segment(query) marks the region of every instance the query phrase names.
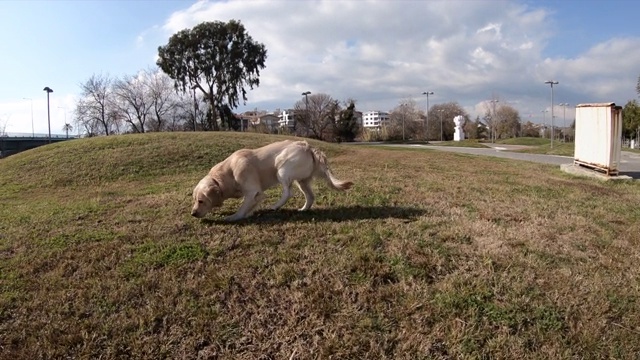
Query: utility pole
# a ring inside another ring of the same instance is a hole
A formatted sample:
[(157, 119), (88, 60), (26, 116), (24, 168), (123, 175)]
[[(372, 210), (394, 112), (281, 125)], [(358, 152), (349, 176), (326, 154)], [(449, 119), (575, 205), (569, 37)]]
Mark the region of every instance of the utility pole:
[(496, 113), (496, 108), (495, 110), (496, 104), (500, 101), (496, 99), (489, 100), (492, 104), (493, 112), (491, 118), (491, 128), (493, 129), (490, 129), (491, 134), (490, 135), (492, 139), (491, 138), (493, 144), (496, 139), (496, 122), (497, 118)]
[(554, 127), (554, 110), (553, 106), (554, 98), (553, 85), (555, 84), (559, 84), (559, 81), (549, 80), (544, 82), (546, 83), (544, 84), (550, 84), (551, 90), (551, 135), (550, 133), (551, 141), (551, 149), (553, 149)]
[[(301, 94), (304, 96), (305, 96), (305, 111), (307, 119), (307, 129), (305, 129), (305, 134), (306, 134), (310, 125), (311, 120), (309, 115), (308, 106), (308, 95), (312, 93), (310, 91), (306, 91)], [(295, 131), (295, 127), (294, 125), (294, 129)]]
[(426, 117), (425, 136), (425, 142), (428, 143), (428, 134), (429, 114), (429, 95), (433, 95), (435, 93), (432, 91), (428, 91), (421, 93), (424, 95), (426, 95), (426, 101), (427, 105), (426, 112)]

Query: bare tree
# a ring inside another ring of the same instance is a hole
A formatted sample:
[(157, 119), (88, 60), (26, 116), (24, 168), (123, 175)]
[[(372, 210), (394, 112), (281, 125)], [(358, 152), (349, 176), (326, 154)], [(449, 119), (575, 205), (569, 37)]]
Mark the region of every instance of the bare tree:
[(485, 124), (488, 130), (488, 137), (493, 141), (496, 137), (497, 128), (500, 121), (499, 116), (497, 109), (499, 105), (500, 101), (498, 97), (494, 94), (491, 100), (485, 101), (483, 104), (484, 110), (485, 110), (483, 118)]
[(303, 136), (307, 136), (318, 139), (328, 141), (332, 140), (336, 123), (336, 119), (340, 110), (340, 106), (337, 100), (334, 100), (330, 95), (321, 93), (308, 96), (308, 103), (306, 98), (295, 103), (294, 108), (296, 123), (296, 132)]
[(424, 123), (422, 119), (423, 112), (418, 107), (415, 100), (411, 99), (405, 99), (400, 101), (399, 105), (390, 112), (390, 123), (387, 129), (387, 135), (389, 140), (406, 140), (424, 137)]
[(521, 132), (522, 125), (519, 113), (516, 109), (509, 105), (503, 104), (496, 109), (496, 138), (506, 138), (517, 137)]
[(149, 121), (150, 127), (153, 131), (161, 131), (167, 128), (175, 129), (175, 118), (171, 115), (175, 114), (175, 110), (178, 104), (178, 97), (175, 93), (172, 81), (168, 76), (159, 70), (152, 72), (148, 72), (148, 81), (147, 85), (151, 102), (151, 117)]
[(0, 118), (0, 158), (3, 158), (5, 155), (5, 142), (4, 138), (7, 136), (6, 132), (6, 128), (8, 123), (8, 119), (4, 120)]
[(209, 108), (203, 95), (195, 92), (179, 92), (174, 96), (171, 104), (164, 116), (168, 118), (165, 122), (166, 126), (175, 130), (179, 128), (186, 131), (209, 130), (210, 123), (208, 119), (209, 112)]
[(4, 120), (0, 118), (0, 137), (4, 137), (7, 136), (6, 133), (6, 128), (8, 124), (8, 119), (4, 119)]
[(523, 137), (540, 137), (540, 131), (531, 121), (527, 121), (527, 122), (521, 125), (521, 130), (520, 135)]
[(85, 83), (80, 84), (81, 90), (81, 97), (76, 104), (75, 115), (77, 126), (86, 130), (88, 135), (91, 136), (99, 134), (109, 135), (120, 132), (120, 119), (116, 110), (113, 106), (113, 102), (114, 96), (111, 90), (113, 79), (108, 75), (97, 75), (93, 74)]
[(114, 109), (117, 113), (131, 128), (134, 133), (145, 133), (145, 126), (152, 104), (150, 97), (150, 92), (147, 85), (148, 80), (146, 73), (142, 72), (137, 76), (126, 75), (121, 79), (116, 80), (113, 84), (113, 97), (112, 102)]
[(475, 121), (465, 121), (463, 128), (465, 135), (468, 139), (479, 139), (486, 136), (487, 129), (485, 125), (481, 121), (479, 116), (477, 116)]

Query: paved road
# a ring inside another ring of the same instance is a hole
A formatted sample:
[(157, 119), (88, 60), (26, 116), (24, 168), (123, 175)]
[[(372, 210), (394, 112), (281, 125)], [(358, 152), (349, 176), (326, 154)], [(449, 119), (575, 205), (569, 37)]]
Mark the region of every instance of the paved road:
[[(492, 147), (482, 148), (456, 147), (448, 146), (406, 144), (390, 144), (376, 143), (374, 145), (396, 147), (423, 148), (442, 151), (462, 153), (505, 158), (556, 165), (569, 164), (573, 163), (573, 157), (552, 155), (532, 154), (509, 151), (525, 147), (527, 146), (507, 145), (488, 145)], [(635, 178), (640, 178), (640, 154), (626, 151), (622, 151), (619, 169), (621, 174), (631, 176)]]

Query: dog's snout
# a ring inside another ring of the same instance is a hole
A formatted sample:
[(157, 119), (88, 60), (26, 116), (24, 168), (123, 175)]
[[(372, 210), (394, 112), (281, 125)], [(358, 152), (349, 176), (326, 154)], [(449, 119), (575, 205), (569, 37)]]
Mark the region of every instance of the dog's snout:
[(197, 217), (197, 212), (194, 210), (191, 211), (191, 216), (196, 217)]

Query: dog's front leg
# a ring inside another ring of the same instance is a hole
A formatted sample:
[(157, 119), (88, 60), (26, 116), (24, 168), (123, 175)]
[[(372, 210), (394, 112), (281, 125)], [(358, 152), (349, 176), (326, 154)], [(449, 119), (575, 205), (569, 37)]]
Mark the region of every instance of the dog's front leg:
[(255, 209), (263, 199), (265, 195), (260, 192), (252, 192), (245, 196), (241, 205), (237, 212), (234, 214), (225, 218), (226, 221), (235, 221), (240, 220), (252, 214)]

